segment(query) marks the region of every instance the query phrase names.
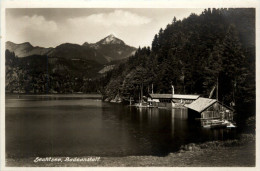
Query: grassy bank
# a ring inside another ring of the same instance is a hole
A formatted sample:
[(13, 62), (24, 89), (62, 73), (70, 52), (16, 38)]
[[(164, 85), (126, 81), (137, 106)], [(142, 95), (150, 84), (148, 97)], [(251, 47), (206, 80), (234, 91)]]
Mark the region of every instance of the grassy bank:
[[(210, 166), (229, 167), (238, 166), (249, 167), (255, 167), (255, 135), (251, 134), (242, 134), (239, 139), (223, 141), (215, 141), (207, 142), (199, 144), (193, 144), (193, 143), (182, 146), (179, 152), (171, 153), (164, 157), (152, 156), (137, 156), (115, 157), (101, 157), (99, 161), (69, 162), (65, 162), (66, 157), (61, 157), (62, 162), (40, 162), (34, 163), (35, 158), (7, 159), (6, 166), (29, 167), (60, 167), (58, 166), (67, 167), (95, 167), (99, 166), (104, 167), (142, 167), (146, 166), (167, 167), (194, 167), (199, 166), (203, 167), (205, 166), (212, 167)], [(88, 156), (80, 158), (88, 158)]]
[(190, 143), (190, 144), (185, 145), (181, 146), (181, 148), (179, 152), (190, 151), (199, 151), (205, 149), (213, 149), (215, 150), (223, 148), (233, 147), (237, 147), (241, 146), (246, 145), (249, 143), (254, 143), (255, 141), (255, 135), (253, 134), (241, 134), (238, 139), (222, 141), (211, 141), (199, 144)]

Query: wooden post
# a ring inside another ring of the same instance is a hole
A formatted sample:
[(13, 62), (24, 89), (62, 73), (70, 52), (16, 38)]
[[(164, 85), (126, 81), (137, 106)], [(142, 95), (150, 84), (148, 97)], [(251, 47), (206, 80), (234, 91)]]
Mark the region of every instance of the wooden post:
[(216, 93), (216, 98), (218, 102), (218, 78), (217, 76), (217, 80)]
[(143, 101), (143, 82), (141, 85), (141, 105)]

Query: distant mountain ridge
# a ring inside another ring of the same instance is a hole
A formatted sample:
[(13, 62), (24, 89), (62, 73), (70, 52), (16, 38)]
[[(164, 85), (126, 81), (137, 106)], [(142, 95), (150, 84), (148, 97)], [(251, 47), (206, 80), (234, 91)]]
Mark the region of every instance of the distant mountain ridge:
[(106, 73), (117, 67), (118, 64), (125, 61), (129, 56), (135, 53), (136, 48), (127, 45), (121, 40), (112, 35), (110, 35), (95, 43), (88, 43), (86, 42), (82, 45), (70, 43), (63, 43), (54, 48), (47, 48), (34, 46), (27, 42), (19, 44), (16, 44), (10, 41), (6, 42), (6, 92), (15, 93), (53, 93), (96, 92), (99, 88), (100, 84), (99, 79), (105, 77)]
[(6, 43), (6, 50), (7, 48), (10, 52), (14, 52), (18, 57), (25, 57), (33, 55), (45, 55), (49, 53), (54, 48), (47, 48), (36, 46), (37, 47), (32, 46), (29, 42), (22, 43), (20, 44), (16, 44), (12, 42), (8, 41)]
[(78, 45), (78, 44), (65, 43), (58, 46), (51, 51), (47, 54), (49, 57), (58, 58), (62, 58), (74, 60), (76, 59), (89, 60), (95, 61), (101, 64), (105, 64), (105, 63), (109, 62), (100, 52), (90, 47)]
[(54, 48), (48, 48), (33, 46), (28, 42), (17, 44), (10, 41), (6, 42), (6, 49), (10, 51), (10, 52), (14, 52), (17, 57), (21, 58), (30, 56), (35, 55), (46, 55), (50, 57), (57, 58), (75, 59), (92, 60), (97, 62), (101, 64), (105, 64), (115, 60), (120, 60), (128, 57), (134, 54), (136, 50), (136, 48), (125, 44), (123, 41), (111, 34), (103, 39), (102, 39), (96, 43), (92, 43), (90, 44), (86, 42), (83, 45), (68, 43), (61, 44)]

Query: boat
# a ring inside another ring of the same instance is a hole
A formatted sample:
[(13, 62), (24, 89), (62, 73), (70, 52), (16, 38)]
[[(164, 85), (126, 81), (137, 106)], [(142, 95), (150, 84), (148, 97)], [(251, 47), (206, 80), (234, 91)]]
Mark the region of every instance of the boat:
[(226, 120), (225, 121), (226, 125), (227, 123), (227, 128), (236, 128), (236, 126), (235, 122), (230, 121)]
[(202, 127), (207, 128), (223, 128), (227, 127), (227, 123), (224, 123), (226, 122), (218, 119), (210, 119), (208, 120), (200, 120), (202, 121), (201, 123)]
[(136, 103), (132, 106), (134, 106), (138, 108), (158, 108), (158, 106), (156, 106), (150, 105), (144, 102), (142, 103)]
[(226, 120), (216, 119), (208, 119), (206, 120), (201, 120), (201, 126), (205, 128), (236, 128), (235, 124), (230, 121)]

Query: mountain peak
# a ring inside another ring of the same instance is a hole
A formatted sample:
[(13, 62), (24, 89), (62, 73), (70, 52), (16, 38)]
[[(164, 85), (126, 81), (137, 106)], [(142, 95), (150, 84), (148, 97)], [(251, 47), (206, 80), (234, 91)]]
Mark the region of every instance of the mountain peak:
[(101, 44), (126, 44), (124, 42), (116, 37), (112, 34), (109, 35), (103, 39), (96, 43)]
[(106, 37), (115, 38), (117, 38), (112, 34), (111, 34)]
[(6, 44), (6, 49), (10, 49), (9, 50), (13, 51), (19, 47), (20, 48), (25, 49), (25, 47), (28, 51), (28, 49), (32, 49), (34, 47), (28, 42), (26, 42), (17, 44), (10, 41), (7, 41)]
[(84, 46), (89, 46), (89, 43), (87, 42), (85, 42), (81, 45)]
[(30, 44), (32, 43), (26, 42), (19, 44), (22, 45), (29, 47), (34, 47)]
[(32, 46), (29, 42), (25, 42), (21, 43), (18, 44), (10, 41), (6, 41), (6, 44), (19, 45)]
[(10, 41), (6, 41), (6, 44), (14, 44), (14, 43)]

